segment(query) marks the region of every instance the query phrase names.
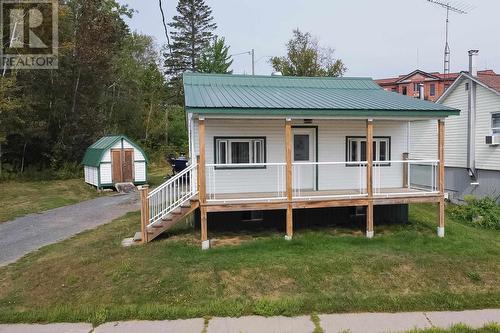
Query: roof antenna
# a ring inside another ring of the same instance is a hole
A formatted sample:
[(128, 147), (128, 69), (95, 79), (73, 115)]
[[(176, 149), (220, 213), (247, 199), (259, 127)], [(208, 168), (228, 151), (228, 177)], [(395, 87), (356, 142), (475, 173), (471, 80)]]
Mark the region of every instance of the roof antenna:
[(442, 0), (426, 0), (429, 2), (438, 5), (446, 10), (446, 23), (445, 38), (444, 61), (444, 68), (443, 75), (445, 80), (450, 71), (450, 49), (448, 41), (449, 27), (449, 15), (450, 11), (459, 14), (466, 14), (470, 11), (476, 7), (472, 5), (461, 2)]

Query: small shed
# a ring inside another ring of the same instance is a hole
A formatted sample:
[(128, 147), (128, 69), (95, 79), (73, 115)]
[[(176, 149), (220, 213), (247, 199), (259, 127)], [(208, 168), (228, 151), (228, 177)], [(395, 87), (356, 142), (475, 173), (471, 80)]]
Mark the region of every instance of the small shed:
[(85, 182), (99, 188), (108, 187), (113, 187), (116, 183), (130, 182), (136, 185), (145, 184), (147, 181), (147, 165), (148, 161), (146, 155), (141, 147), (124, 135), (116, 135), (102, 137), (88, 148), (83, 159)]

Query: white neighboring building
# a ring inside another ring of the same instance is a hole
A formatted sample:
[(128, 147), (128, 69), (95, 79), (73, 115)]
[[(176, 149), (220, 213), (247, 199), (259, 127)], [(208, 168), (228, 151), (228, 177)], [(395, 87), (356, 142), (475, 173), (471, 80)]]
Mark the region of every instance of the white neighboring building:
[[(446, 189), (451, 199), (458, 202), (466, 195), (500, 197), (500, 76), (492, 71), (483, 71), (478, 74), (474, 65), (477, 52), (471, 52), (471, 64), (469, 72), (463, 72), (437, 102), (441, 104), (461, 110), (460, 116), (445, 118), (446, 130), (445, 143)], [(410, 159), (433, 158), (438, 154), (434, 144), (437, 131), (434, 122), (423, 121), (411, 122), (411, 148)]]

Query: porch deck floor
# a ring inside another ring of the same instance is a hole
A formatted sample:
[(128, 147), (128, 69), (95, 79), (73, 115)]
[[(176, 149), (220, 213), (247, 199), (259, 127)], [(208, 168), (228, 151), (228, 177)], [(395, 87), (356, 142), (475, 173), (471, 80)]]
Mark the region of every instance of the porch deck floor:
[[(274, 202), (285, 201), (286, 193), (266, 192), (250, 192), (246, 193), (227, 193), (213, 194), (207, 193), (207, 198), (208, 204), (213, 203), (239, 203)], [(359, 199), (366, 198), (366, 194), (360, 194), (359, 190), (349, 189), (343, 189), (339, 190), (322, 190), (318, 191), (304, 190), (299, 193), (294, 191), (293, 197), (293, 201), (302, 201), (325, 200)], [(420, 189), (410, 188), (384, 188), (379, 191), (374, 192), (374, 198), (393, 198), (413, 196), (434, 196), (438, 193)]]

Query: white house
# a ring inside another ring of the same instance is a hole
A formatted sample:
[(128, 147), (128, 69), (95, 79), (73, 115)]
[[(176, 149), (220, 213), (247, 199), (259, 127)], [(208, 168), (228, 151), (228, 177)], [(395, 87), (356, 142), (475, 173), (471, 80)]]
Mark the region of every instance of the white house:
[(118, 135), (116, 136), (106, 136), (101, 138), (89, 147), (86, 152), (83, 161), (85, 182), (98, 188), (113, 187), (118, 183), (133, 183), (136, 185), (147, 183), (147, 159), (145, 154), (141, 147), (124, 135)]
[[(187, 200), (195, 201), (200, 208), (202, 240), (207, 245), (207, 216), (214, 212), (249, 211), (282, 211), (286, 216), (286, 234), (288, 239), (292, 238), (294, 211), (312, 208), (349, 207), (366, 217), (366, 235), (372, 238), (374, 222), (382, 208), (414, 202), (435, 202), (439, 204), (439, 219), (440, 235), (444, 233), (444, 201), (443, 184), (444, 171), (441, 167), (444, 151), (442, 145), (439, 157), (419, 161), (406, 159), (409, 143), (408, 121), (425, 119), (433, 121), (435, 128), (440, 130), (440, 138), (444, 137), (444, 118), (460, 113), (453, 108), (385, 91), (370, 78), (317, 78), (269, 76), (222, 75), (186, 73), (183, 78), (189, 129), (190, 167), (147, 195), (149, 211), (143, 214), (143, 231), (147, 242), (161, 232), (163, 221), (171, 221), (171, 214)], [(422, 176), (428, 177), (429, 186), (413, 186), (409, 170), (415, 165), (419, 165)], [(438, 150), (440, 140), (434, 136), (434, 145)], [(185, 179), (197, 180), (187, 184)]]
[[(478, 73), (475, 65), (476, 51), (470, 51), (470, 67), (469, 72), (463, 72), (440, 98), (437, 103), (461, 110), (460, 116), (446, 119), (446, 126), (447, 130), (445, 139), (446, 159), (446, 190), (452, 200), (460, 201), (466, 195), (500, 197), (500, 76), (491, 71), (482, 71)], [(432, 123), (427, 121), (411, 123), (411, 158), (434, 158), (437, 153), (431, 138), (436, 135), (436, 130)]]

